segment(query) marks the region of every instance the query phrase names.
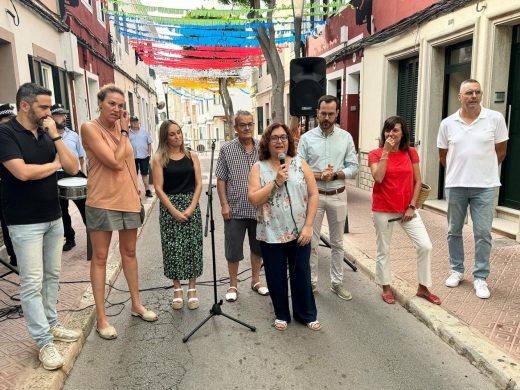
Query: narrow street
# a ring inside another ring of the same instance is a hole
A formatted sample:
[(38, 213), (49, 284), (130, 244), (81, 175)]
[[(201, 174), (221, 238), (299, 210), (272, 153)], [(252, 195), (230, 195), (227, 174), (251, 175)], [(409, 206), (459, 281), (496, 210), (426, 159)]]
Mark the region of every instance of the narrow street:
[[(380, 299), (377, 287), (365, 274), (345, 268), (346, 284), (355, 297), (350, 302), (342, 301), (330, 292), (328, 284), (328, 249), (321, 248), (319, 292), (316, 296), (319, 319), (324, 327), (321, 332), (313, 332), (299, 324), (291, 323), (286, 332), (278, 332), (271, 326), (274, 316), (270, 299), (256, 294), (250, 289), (248, 257), (240, 266), (239, 300), (234, 303), (224, 302), (222, 308), (224, 312), (256, 327), (256, 333), (220, 315), (211, 319), (184, 344), (181, 339), (206, 318), (213, 302), (211, 241), (209, 235), (204, 240), (204, 274), (199, 281), (200, 308), (192, 312), (186, 308), (175, 312), (171, 307), (172, 289), (159, 289), (142, 293), (143, 303), (160, 315), (158, 322), (150, 324), (130, 316), (128, 302), (124, 308), (117, 306), (107, 309), (115, 315), (110, 319), (120, 335), (115, 341), (104, 341), (92, 330), (65, 385), (65, 389), (289, 389), (494, 389), (494, 384), (414, 317), (399, 305), (387, 305)], [(163, 275), (158, 218), (159, 203), (156, 202), (138, 242), (141, 290), (172, 285)], [(223, 227), (218, 196), (214, 190), (215, 242), (218, 280), (227, 276), (227, 268), (223, 253)], [(207, 207), (207, 188), (210, 160), (208, 155), (201, 156), (204, 182), (204, 189), (200, 204), (204, 223)], [(112, 303), (126, 301), (129, 293), (113, 290), (108, 299)], [(126, 290), (126, 283), (121, 273), (115, 284), (118, 289)], [(227, 284), (218, 282), (218, 298), (223, 299)]]

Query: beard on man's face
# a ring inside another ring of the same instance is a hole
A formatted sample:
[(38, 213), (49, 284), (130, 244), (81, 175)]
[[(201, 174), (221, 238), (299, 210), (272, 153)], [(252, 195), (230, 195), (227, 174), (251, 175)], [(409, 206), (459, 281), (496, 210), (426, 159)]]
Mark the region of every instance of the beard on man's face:
[(60, 130), (64, 130), (66, 126), (66, 124), (65, 119), (62, 123), (56, 122), (56, 128)]
[(28, 113), (28, 118), (34, 126), (42, 126), (43, 124), (43, 120), (48, 116), (38, 117), (38, 116), (35, 111), (31, 108)]

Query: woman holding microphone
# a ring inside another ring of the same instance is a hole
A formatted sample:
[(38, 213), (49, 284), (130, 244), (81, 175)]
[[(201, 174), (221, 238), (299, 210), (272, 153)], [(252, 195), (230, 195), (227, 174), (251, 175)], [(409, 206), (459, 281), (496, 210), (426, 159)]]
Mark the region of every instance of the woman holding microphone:
[(259, 160), (252, 168), (249, 176), (248, 199), (258, 210), (257, 238), (260, 242), (266, 278), (276, 317), (273, 326), (280, 331), (284, 331), (291, 320), (288, 298), (287, 267), (289, 268), (293, 317), (296, 321), (305, 324), (312, 330), (316, 331), (322, 329), (317, 319), (317, 311), (311, 286), (309, 258), (314, 219), (319, 201), (317, 186), (311, 169), (301, 157), (296, 155), (292, 134), (285, 124), (273, 123), (263, 133), (259, 146)]

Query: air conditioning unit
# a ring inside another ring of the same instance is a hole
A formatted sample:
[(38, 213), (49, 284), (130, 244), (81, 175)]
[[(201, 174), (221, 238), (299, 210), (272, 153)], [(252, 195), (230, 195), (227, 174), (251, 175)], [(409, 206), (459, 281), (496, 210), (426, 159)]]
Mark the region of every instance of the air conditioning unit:
[(340, 43), (347, 43), (348, 41), (348, 26), (342, 26), (340, 30)]

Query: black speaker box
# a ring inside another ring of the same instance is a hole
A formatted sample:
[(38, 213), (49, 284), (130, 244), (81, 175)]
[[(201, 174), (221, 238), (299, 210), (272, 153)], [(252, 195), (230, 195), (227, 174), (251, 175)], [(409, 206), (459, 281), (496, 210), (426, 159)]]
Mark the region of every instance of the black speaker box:
[(316, 115), (317, 104), (320, 97), (326, 94), (326, 63), (324, 58), (318, 57), (305, 57), (291, 60), (290, 65), (290, 114), (294, 116), (312, 116)]

